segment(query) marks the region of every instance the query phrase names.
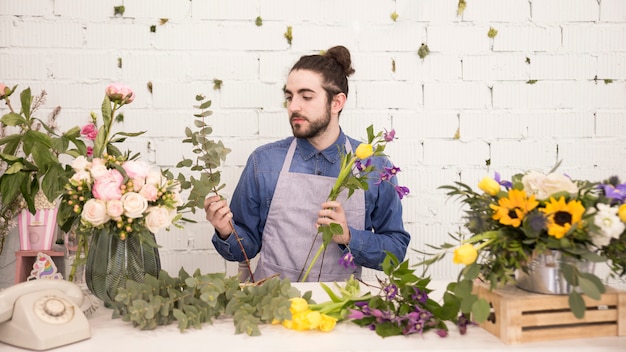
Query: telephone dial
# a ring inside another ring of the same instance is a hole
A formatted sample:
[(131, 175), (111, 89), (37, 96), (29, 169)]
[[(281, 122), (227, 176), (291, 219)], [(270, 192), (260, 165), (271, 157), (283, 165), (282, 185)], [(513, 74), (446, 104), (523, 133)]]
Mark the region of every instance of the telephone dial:
[(80, 308), (84, 298), (82, 289), (74, 283), (65, 280), (47, 279), (38, 279), (17, 284), (13, 286), (0, 291), (0, 341), (11, 345), (34, 350), (45, 350), (87, 339), (91, 337), (89, 323)]

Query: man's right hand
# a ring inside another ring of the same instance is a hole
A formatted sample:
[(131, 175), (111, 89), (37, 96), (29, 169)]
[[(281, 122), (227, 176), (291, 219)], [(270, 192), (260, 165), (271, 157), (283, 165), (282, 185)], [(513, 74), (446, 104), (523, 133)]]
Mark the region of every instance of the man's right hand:
[(228, 238), (232, 231), (231, 220), (233, 216), (227, 203), (228, 202), (217, 195), (205, 198), (204, 205), (207, 220), (212, 224), (222, 239)]

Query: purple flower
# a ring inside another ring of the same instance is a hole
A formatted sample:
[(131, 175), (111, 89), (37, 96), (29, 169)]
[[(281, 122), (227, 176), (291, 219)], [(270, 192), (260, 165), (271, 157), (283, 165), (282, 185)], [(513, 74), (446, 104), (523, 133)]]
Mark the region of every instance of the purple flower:
[(360, 171), (363, 171), (371, 165), (372, 161), (369, 157), (364, 164), (361, 161), (361, 159), (357, 159), (355, 162), (355, 164), (356, 168)]
[(443, 338), (443, 337), (447, 337), (448, 333), (448, 331), (444, 329), (437, 329), (436, 331), (437, 335)]
[(386, 295), (388, 300), (393, 300), (396, 296), (398, 293), (398, 287), (394, 284), (390, 284), (384, 288), (384, 291)]
[(461, 335), (463, 335), (466, 333), (467, 329), (467, 325), (469, 324), (469, 321), (463, 312), (461, 314), (458, 319), (457, 324), (458, 327)]
[(390, 142), (394, 140), (395, 136), (395, 129), (393, 129), (390, 131), (389, 132), (385, 129), (384, 135), (384, 139), (386, 142)]
[(394, 166), (390, 168), (389, 167), (385, 167), (384, 169), (390, 176), (394, 176), (395, 175), (399, 172), (401, 171), (399, 167)]
[(395, 189), (400, 199), (403, 199), (404, 196), (408, 195), (410, 191), (408, 187), (402, 186), (394, 186)]
[(415, 287), (413, 287), (415, 293), (410, 297), (414, 300), (421, 303), (425, 303), (427, 301), (428, 297), (427, 293), (426, 292)]
[(616, 200), (622, 203), (626, 198), (626, 183), (623, 183), (616, 186), (609, 184), (604, 184), (597, 186), (602, 189), (604, 193), (607, 198)]
[(500, 185), (506, 187), (504, 188), (508, 189), (512, 188), (512, 182), (504, 180), (500, 180), (500, 174), (497, 172), (495, 172), (494, 176), (494, 180), (500, 184)]
[(385, 181), (388, 181), (391, 177), (391, 176), (386, 170), (382, 172), (380, 172), (379, 179), (375, 184), (378, 185)]
[(351, 308), (347, 316), (348, 319), (361, 319), (365, 317), (364, 313), (358, 310), (352, 309)]
[(340, 257), (338, 261), (340, 265), (347, 269), (349, 268), (352, 269), (356, 269), (356, 265), (354, 261), (354, 258), (351, 252), (348, 252), (341, 257)]

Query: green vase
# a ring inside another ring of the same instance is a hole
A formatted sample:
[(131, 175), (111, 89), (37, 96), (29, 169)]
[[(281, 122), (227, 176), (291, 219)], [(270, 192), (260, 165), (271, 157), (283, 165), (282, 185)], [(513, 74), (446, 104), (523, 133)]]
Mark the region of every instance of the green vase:
[[(92, 232), (85, 271), (85, 280), (88, 288), (93, 294), (104, 302), (105, 307), (111, 308), (114, 304), (117, 290), (125, 286), (128, 279), (138, 282), (142, 282), (146, 274), (156, 277), (160, 271), (161, 267), (158, 248), (150, 245), (145, 241), (141, 241), (140, 236), (129, 235), (125, 240), (121, 240), (118, 235), (105, 229), (99, 229)], [(154, 235), (150, 233), (152, 240), (155, 244)]]

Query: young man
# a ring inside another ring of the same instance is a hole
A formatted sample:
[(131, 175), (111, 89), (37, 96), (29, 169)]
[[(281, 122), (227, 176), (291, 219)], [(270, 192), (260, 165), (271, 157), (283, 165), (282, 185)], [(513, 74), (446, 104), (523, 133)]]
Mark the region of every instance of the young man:
[[(324, 55), (303, 56), (292, 68), (288, 76), (285, 91), (288, 115), (294, 136), (256, 148), (249, 158), (229, 205), (217, 196), (208, 197), (205, 201), (206, 218), (216, 230), (212, 241), (217, 251), (227, 260), (243, 262), (245, 257), (234, 235), (232, 223), (249, 259), (261, 253), (254, 275), (256, 281), (277, 273), (293, 282), (301, 281), (303, 274), (321, 243), (321, 234), (316, 237), (318, 226), (333, 223), (341, 224), (344, 234), (334, 236), (323, 257), (317, 260), (306, 281), (343, 281), (353, 275), (360, 277), (362, 266), (379, 270), (388, 250), (400, 260), (404, 259), (410, 238), (403, 225), (401, 203), (393, 185), (376, 179), (368, 180), (368, 191), (357, 190), (347, 199), (344, 193), (335, 201), (327, 201), (328, 194), (333, 186), (340, 169), (342, 155), (355, 150), (360, 142), (345, 135), (339, 124), (339, 117), (348, 96), (348, 78), (353, 72), (349, 50), (342, 46), (330, 48)], [(349, 250), (352, 254), (357, 268), (347, 269), (337, 262)], [(387, 158), (375, 157), (373, 163), (379, 169), (392, 166)], [(391, 181), (398, 184), (394, 176)]]

